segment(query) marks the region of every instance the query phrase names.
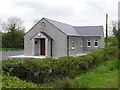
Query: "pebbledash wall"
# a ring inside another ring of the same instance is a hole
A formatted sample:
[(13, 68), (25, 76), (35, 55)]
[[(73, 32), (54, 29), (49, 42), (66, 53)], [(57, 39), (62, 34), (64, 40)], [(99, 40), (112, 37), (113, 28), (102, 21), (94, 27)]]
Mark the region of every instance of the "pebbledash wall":
[[(24, 55), (29, 56), (31, 55), (32, 56), (36, 55), (35, 50), (36, 52), (38, 48), (34, 48), (34, 39), (35, 41), (34, 37), (31, 41), (30, 38), (38, 32), (43, 31), (49, 35), (50, 37), (54, 39), (52, 43), (52, 53), (52, 57), (59, 57), (68, 55), (67, 54), (67, 37), (64, 33), (60, 33), (62, 32), (56, 29), (58, 28), (56, 28), (47, 21), (44, 19), (43, 19), (37, 23), (24, 37), (25, 38), (24, 43)], [(48, 42), (48, 46), (45, 47), (49, 50), (46, 50), (46, 53), (48, 53), (44, 56), (48, 57), (51, 57), (51, 56), (50, 56), (51, 52), (48, 47), (49, 47), (49, 43)], [(41, 22), (45, 22), (47, 27), (46, 26), (43, 30), (43, 27), (41, 27)], [(47, 38), (46, 40), (48, 41)], [(47, 43), (46, 44), (47, 46)]]

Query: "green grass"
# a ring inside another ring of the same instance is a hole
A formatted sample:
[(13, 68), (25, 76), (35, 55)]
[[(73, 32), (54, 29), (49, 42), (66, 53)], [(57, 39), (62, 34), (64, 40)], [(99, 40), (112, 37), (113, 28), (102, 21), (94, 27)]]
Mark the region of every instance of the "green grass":
[(7, 48), (8, 49), (4, 48), (0, 48), (0, 51), (7, 52), (11, 51), (15, 51), (23, 50), (23, 48), (13, 48), (14, 49), (12, 50), (12, 48)]
[(118, 74), (117, 63), (117, 59), (113, 60), (111, 60), (103, 63), (94, 70), (91, 72), (89, 72), (78, 77), (73, 80), (73, 82), (74, 82), (80, 87), (85, 88), (83, 87), (96, 88), (118, 88)]
[(42, 87), (47, 87), (62, 88), (118, 88), (118, 65), (117, 67), (118, 60), (116, 59), (112, 60), (110, 60), (106, 62), (103, 62), (102, 64), (98, 66), (93, 70), (79, 76), (74, 79), (65, 78), (62, 80), (59, 79), (52, 83), (47, 84), (43, 84), (39, 86)]
[[(104, 62), (94, 70), (91, 72), (89, 72), (81, 76), (77, 77), (74, 81), (81, 86), (85, 87), (84, 86), (91, 88), (114, 88), (118, 87), (118, 73), (117, 66), (118, 68), (117, 63), (117, 59), (113, 60), (112, 60), (105, 62)], [(83, 84), (85, 85), (82, 85)]]

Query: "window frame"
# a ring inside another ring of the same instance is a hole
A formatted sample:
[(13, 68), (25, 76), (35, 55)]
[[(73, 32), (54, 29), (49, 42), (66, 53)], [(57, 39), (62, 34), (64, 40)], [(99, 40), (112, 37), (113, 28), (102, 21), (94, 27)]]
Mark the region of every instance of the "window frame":
[(83, 46), (83, 42), (84, 41), (80, 40), (80, 45), (81, 43), (80, 47), (82, 48)]
[[(88, 47), (91, 47), (91, 40), (89, 40), (91, 39), (87, 40), (87, 48)], [(90, 46), (88, 44), (89, 42), (90, 44)]]
[[(98, 40), (96, 40), (98, 39), (94, 40), (94, 47), (99, 47), (98, 46)], [(96, 45), (95, 43), (97, 43), (97, 46)]]
[(75, 49), (75, 45), (74, 40), (70, 41), (72, 42), (72, 46), (71, 49), (74, 50)]

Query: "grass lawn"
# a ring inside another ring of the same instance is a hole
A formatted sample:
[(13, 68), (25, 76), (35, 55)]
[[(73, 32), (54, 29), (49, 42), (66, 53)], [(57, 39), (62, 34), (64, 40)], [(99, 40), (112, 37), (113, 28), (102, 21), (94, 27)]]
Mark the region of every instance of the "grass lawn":
[(4, 48), (0, 48), (0, 51), (6, 52), (11, 51), (15, 51), (23, 50), (23, 48), (13, 48), (14, 49), (12, 50), (12, 48), (7, 48), (8, 49)]

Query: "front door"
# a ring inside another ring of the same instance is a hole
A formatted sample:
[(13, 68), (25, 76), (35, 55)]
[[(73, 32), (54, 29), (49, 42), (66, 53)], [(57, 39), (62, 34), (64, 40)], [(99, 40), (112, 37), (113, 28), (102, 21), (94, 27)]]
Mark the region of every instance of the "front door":
[(45, 38), (41, 38), (40, 41), (40, 55), (45, 55)]

